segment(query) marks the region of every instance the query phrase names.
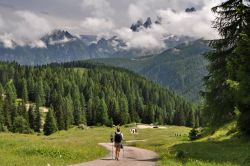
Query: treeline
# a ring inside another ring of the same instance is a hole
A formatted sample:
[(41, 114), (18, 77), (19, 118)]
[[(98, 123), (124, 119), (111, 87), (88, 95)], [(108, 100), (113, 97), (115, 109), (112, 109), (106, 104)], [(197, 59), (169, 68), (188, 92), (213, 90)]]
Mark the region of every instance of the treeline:
[[(200, 111), (196, 110), (193, 105), (174, 93), (165, 89), (145, 78), (124, 69), (110, 67), (84, 62), (74, 62), (63, 64), (54, 64), (46, 66), (35, 67), (29, 66), (22, 66), (15, 63), (0, 63), (0, 131), (9, 130), (13, 132), (29, 132), (31, 129), (39, 133), (43, 127), (46, 136), (58, 130), (67, 130), (70, 126), (82, 124), (91, 125), (105, 125), (109, 126), (133, 122), (184, 125), (192, 127), (201, 125), (201, 120)], [(43, 117), (41, 118), (42, 114), (38, 108), (42, 106), (49, 107), (49, 111), (46, 116), (44, 125), (42, 126)], [(27, 103), (32, 103), (27, 111)]]
[(204, 113), (207, 123), (212, 126), (217, 126), (234, 119), (238, 117), (238, 126), (243, 134), (250, 135), (250, 82), (250, 8), (246, 6), (242, 0), (228, 0), (212, 9), (217, 16), (216, 20), (214, 22), (214, 27), (218, 29), (219, 34), (221, 35), (221, 39), (213, 40), (210, 44), (215, 50), (206, 56), (210, 63), (208, 67), (209, 71), (209, 75), (205, 79), (206, 90), (203, 94), (206, 98)]

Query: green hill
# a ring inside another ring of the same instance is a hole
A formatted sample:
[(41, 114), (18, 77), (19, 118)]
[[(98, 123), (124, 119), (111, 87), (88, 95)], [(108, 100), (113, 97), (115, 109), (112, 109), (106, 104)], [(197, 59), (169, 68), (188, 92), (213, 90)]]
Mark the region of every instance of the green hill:
[[(200, 119), (200, 115), (191, 103), (187, 101), (173, 92), (166, 89), (144, 77), (127, 70), (119, 68), (83, 62), (72, 62), (63, 64), (53, 64), (39, 67), (23, 66), (13, 63), (1, 63), (0, 66), (0, 91), (5, 97), (2, 98), (0, 104), (0, 115), (3, 115), (3, 121), (1, 117), (0, 126), (4, 126), (9, 130), (15, 132), (29, 132), (29, 128), (39, 132), (42, 128), (40, 115), (38, 107), (44, 106), (49, 107), (54, 113), (54, 117), (57, 123), (58, 130), (66, 130), (72, 125), (86, 124), (89, 125), (104, 125), (111, 126), (112, 124), (121, 125), (133, 122), (184, 125), (188, 126), (199, 125), (195, 119)], [(36, 103), (30, 107), (28, 113), (24, 110), (26, 102)], [(23, 102), (16, 102), (16, 98), (21, 98)]]
[(147, 56), (134, 59), (119, 58), (113, 59), (96, 59), (92, 61), (94, 61), (106, 64), (111, 65), (122, 67), (136, 72), (142, 74), (168, 88), (184, 96), (191, 101), (199, 102), (199, 92), (202, 88), (202, 78), (207, 74), (206, 65), (207, 63), (203, 55), (206, 52), (210, 50), (206, 41), (200, 40), (195, 41), (181, 44), (158, 55)]

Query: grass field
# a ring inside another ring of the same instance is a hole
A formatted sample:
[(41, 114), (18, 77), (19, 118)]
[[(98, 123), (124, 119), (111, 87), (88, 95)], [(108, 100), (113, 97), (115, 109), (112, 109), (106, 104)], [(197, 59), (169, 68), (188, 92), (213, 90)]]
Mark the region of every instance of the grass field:
[[(187, 136), (190, 128), (184, 127), (169, 126), (164, 129), (157, 128), (155, 129), (140, 129), (138, 135), (132, 135), (129, 131), (130, 128), (122, 128), (126, 140), (146, 140), (143, 142), (135, 142), (129, 144), (133, 146), (154, 150), (159, 154), (161, 159), (158, 163), (160, 165), (179, 166), (177, 165), (194, 166), (208, 166), (215, 165), (219, 166), (242, 165), (250, 165), (250, 143), (249, 141), (237, 138), (234, 134), (229, 133), (234, 126), (234, 124), (230, 124), (218, 130), (213, 136), (207, 137), (198, 141), (192, 142), (189, 141)], [(5, 133), (0, 133), (0, 165), (3, 166), (21, 165), (32, 166), (44, 166), (50, 164), (51, 166), (58, 165), (65, 165), (87, 161), (99, 158), (107, 154), (107, 151), (96, 144), (99, 142), (109, 142), (109, 136), (114, 129), (102, 127), (96, 127), (82, 130), (75, 128), (71, 129), (68, 131), (62, 131), (48, 137), (42, 136)], [(175, 156), (181, 152), (183, 153), (182, 158)], [(176, 136), (176, 134), (180, 135), (182, 136)]]

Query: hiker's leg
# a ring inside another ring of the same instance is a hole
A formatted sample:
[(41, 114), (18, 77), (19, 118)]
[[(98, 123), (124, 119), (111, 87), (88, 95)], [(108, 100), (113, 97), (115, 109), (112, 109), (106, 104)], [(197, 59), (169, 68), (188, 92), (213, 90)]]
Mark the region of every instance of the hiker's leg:
[(115, 150), (116, 148), (115, 153), (115, 159), (119, 158), (118, 157), (118, 147), (116, 146)]
[(117, 155), (117, 158), (119, 158), (120, 150), (120, 144), (117, 148), (117, 153), (118, 151)]

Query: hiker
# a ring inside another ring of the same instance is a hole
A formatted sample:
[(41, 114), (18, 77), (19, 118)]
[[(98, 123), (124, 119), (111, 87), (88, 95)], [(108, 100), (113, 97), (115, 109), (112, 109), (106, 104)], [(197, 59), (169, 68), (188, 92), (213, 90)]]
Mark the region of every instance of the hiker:
[(123, 148), (122, 142), (123, 138), (123, 134), (121, 132), (119, 128), (117, 128), (117, 130), (114, 135), (115, 149), (115, 159), (118, 160), (119, 160), (120, 149)]

